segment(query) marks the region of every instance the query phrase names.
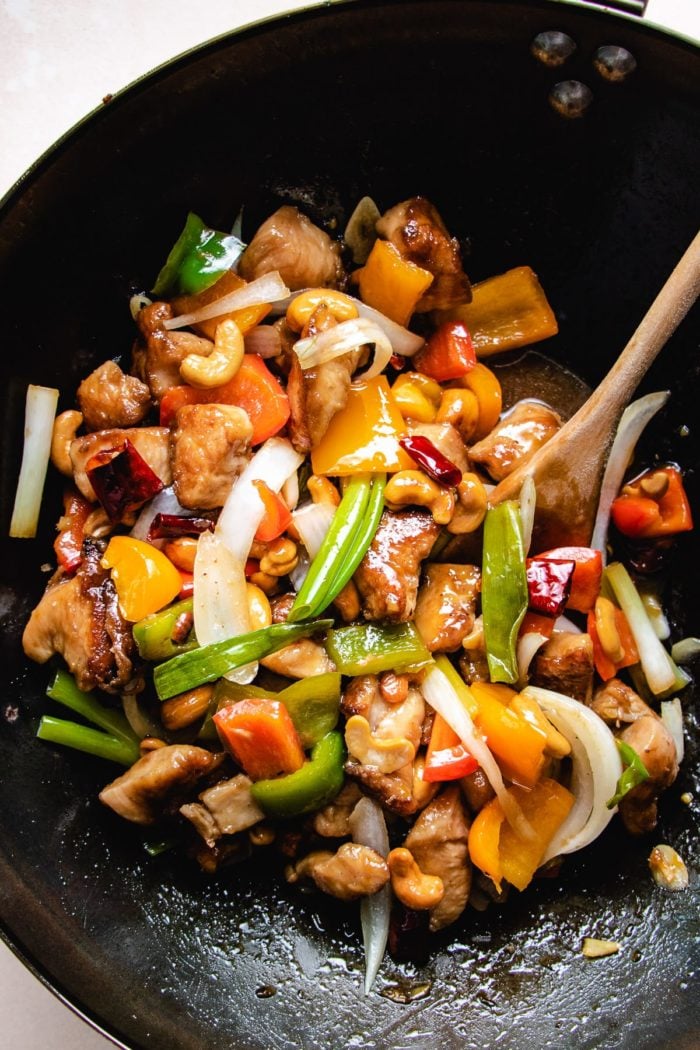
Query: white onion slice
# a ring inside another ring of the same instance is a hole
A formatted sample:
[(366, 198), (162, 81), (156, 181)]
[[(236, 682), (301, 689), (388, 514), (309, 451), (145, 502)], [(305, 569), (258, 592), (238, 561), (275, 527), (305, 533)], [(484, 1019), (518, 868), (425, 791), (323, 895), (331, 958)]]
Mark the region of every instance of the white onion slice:
[(700, 653), (700, 638), (688, 637), (674, 644), (671, 651), (671, 654), (674, 661), (682, 664), (690, 661)]
[(193, 516), (193, 512), (182, 507), (171, 485), (160, 491), (149, 501), (143, 507), (130, 533), (132, 537), (146, 541), (150, 526), (158, 513), (186, 517)]
[(362, 378), (369, 379), (381, 373), (388, 363), (393, 353), (392, 344), (383, 331), (376, 323), (364, 318), (355, 318), (341, 323), (314, 336), (298, 340), (293, 347), (303, 370), (312, 368), (371, 343), (375, 346), (374, 356), (370, 367), (362, 374)]
[(470, 716), (458, 694), (444, 672), (438, 667), (433, 667), (424, 679), (421, 688), (424, 698), (441, 716), (458, 736), (466, 748), (479, 764), (497, 796), (508, 822), (521, 838), (532, 838), (532, 828), (516, 802), (506, 789), (500, 769), (485, 740), (479, 734)]
[(289, 290), (277, 271), (273, 271), (228, 294), (190, 313), (180, 315), (164, 321), (164, 327), (169, 330), (177, 329), (248, 307), (275, 302), (286, 298), (289, 294)]
[(136, 321), (141, 310), (152, 304), (152, 300), (144, 293), (137, 293), (132, 295), (129, 301), (129, 308), (133, 320)]
[(141, 740), (150, 736), (158, 738), (162, 733), (162, 726), (157, 726), (155, 722), (146, 716), (138, 701), (137, 695), (125, 692), (122, 696), (122, 705), (125, 716), (131, 728)]
[[(378, 892), (370, 896), (363, 897), (361, 903), (361, 921), (366, 960), (364, 990), (365, 994), (369, 994), (381, 964), (387, 944), (389, 930), (391, 897), (390, 888), (388, 884)], [(349, 818), (349, 824), (354, 842), (367, 846), (386, 858), (389, 852), (389, 841), (385, 818), (381, 807), (368, 797), (364, 797), (356, 804)]]
[(664, 701), (660, 704), (661, 718), (675, 743), (678, 763), (682, 763), (685, 752), (683, 722), (683, 713), (680, 699), (678, 697), (668, 701)]
[(309, 555), (312, 559), (316, 557), (327, 534), (336, 511), (336, 507), (330, 503), (307, 503), (294, 512), (292, 516), (296, 528)]
[(631, 403), (625, 410), (621, 418), (611, 447), (602, 481), (597, 513), (590, 546), (601, 551), (604, 565), (606, 562), (606, 543), (608, 531), (611, 505), (618, 493), (638, 440), (647, 424), (666, 402), (671, 394), (668, 390), (649, 394)]
[(243, 472), (235, 482), (223, 507), (216, 526), (216, 532), (231, 552), (244, 564), (249, 554), (254, 536), (264, 516), (265, 507), (253, 482), (257, 480), (263, 481), (273, 492), (278, 493), (290, 475), (296, 471), (303, 461), (303, 457), (295, 451), (288, 440), (273, 436), (264, 443), (250, 461)]
[(377, 206), (373, 199), (368, 196), (364, 196), (360, 200), (350, 216), (343, 235), (343, 239), (351, 251), (353, 262), (359, 265), (364, 265), (377, 238), (375, 226), (381, 215)]
[(24, 441), (22, 460), (9, 532), (11, 538), (32, 538), (36, 535), (45, 479), (49, 462), (54, 422), (59, 394), (57, 389), (29, 384), (27, 391), (25, 406)]
[[(202, 646), (234, 638), (249, 631), (250, 625), (244, 562), (229, 550), (217, 533), (205, 532), (198, 539), (194, 565), (193, 600), (194, 628), (198, 642)], [(253, 663), (228, 673), (226, 677), (241, 684), (249, 684), (257, 674), (257, 664)]]
[(283, 485), (281, 491), (281, 496), (288, 509), (292, 512), (297, 506), (300, 495), (300, 491), (298, 474), (295, 470), (287, 479)]
[(534, 480), (532, 476), (528, 475), (524, 480), (521, 488), (519, 497), (520, 511), (523, 535), (523, 546), (525, 555), (527, 555), (531, 544), (535, 515), (537, 494)]
[(256, 354), (266, 360), (280, 355), (282, 351), (282, 345), (281, 334), (276, 326), (266, 324), (259, 324), (244, 335), (245, 352)]
[(311, 564), (311, 560), (304, 547), (300, 545), (297, 550), (298, 558), (296, 566), (289, 572), (289, 577), (293, 588), (298, 593), (306, 578)]
[(615, 794), (618, 780), (622, 772), (622, 764), (614, 736), (603, 720), (584, 704), (554, 691), (528, 686), (523, 691), (523, 695), (536, 701), (557, 730), (567, 739), (572, 748), (572, 777), (571, 790), (575, 797), (574, 805), (547, 848), (542, 864), (555, 856), (571, 853), (585, 847), (597, 838), (607, 826), (617, 809), (607, 809), (607, 803)]
[(523, 634), (518, 638), (516, 652), (518, 671), (518, 685), (521, 689), (527, 682), (528, 678), (529, 667), (534, 657), (540, 648), (548, 641), (548, 637), (536, 631), (530, 631)]
[(566, 616), (561, 615), (555, 619), (554, 628), (554, 633), (561, 632), (565, 632), (577, 634), (583, 633), (581, 628)]
[(658, 595), (654, 591), (640, 588), (640, 595), (649, 619), (656, 635), (662, 641), (667, 640), (671, 634), (671, 628)]

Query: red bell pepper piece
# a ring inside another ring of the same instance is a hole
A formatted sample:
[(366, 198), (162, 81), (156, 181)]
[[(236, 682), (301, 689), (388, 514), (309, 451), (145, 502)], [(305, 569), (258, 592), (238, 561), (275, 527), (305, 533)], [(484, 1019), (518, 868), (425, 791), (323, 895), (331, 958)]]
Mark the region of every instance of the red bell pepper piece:
[(279, 775), (292, 773), (301, 768), (305, 758), (297, 732), (287, 709), (280, 701), (264, 698), (252, 698), (236, 702), (219, 710), (213, 717), (221, 741), (237, 762), (252, 780), (268, 779)]
[(75, 490), (67, 489), (63, 495), (64, 505), (63, 515), (59, 522), (59, 533), (54, 543), (54, 549), (59, 564), (66, 573), (73, 573), (78, 567), (82, 559), (82, 546), (85, 535), (85, 523), (92, 510), (91, 504)]
[(544, 615), (528, 610), (521, 624), (519, 631), (519, 638), (528, 633), (537, 633), (549, 639), (553, 633), (555, 620), (550, 616)]
[[(612, 520), (620, 532), (632, 539), (661, 537), (691, 530), (693, 526), (692, 516), (687, 495), (684, 488), (680, 472), (675, 467), (665, 467), (647, 471), (632, 483), (626, 485), (621, 495), (614, 500), (611, 507)], [(664, 485), (664, 477), (666, 487), (658, 496), (653, 494), (652, 479)]]
[(474, 367), (477, 361), (470, 334), (462, 321), (447, 321), (440, 325), (414, 359), (414, 368), (440, 382), (461, 378)]
[(576, 563), (572, 560), (559, 560), (551, 558), (532, 558), (527, 560), (526, 567), (529, 601), (529, 608), (538, 613), (555, 618), (561, 615), (571, 592)]
[(434, 720), (423, 773), (423, 780), (427, 782), (451, 781), (468, 775), (478, 769), (478, 762), (467, 750), (461, 740), (440, 715), (436, 713)]
[(440, 484), (447, 486), (457, 486), (462, 479), (462, 472), (452, 461), (442, 454), (428, 438), (420, 435), (399, 438), (399, 444), (431, 478)]
[(86, 465), (86, 473), (99, 500), (112, 522), (118, 522), (128, 513), (137, 509), (164, 488), (164, 483), (152, 469), (129, 440), (125, 439), (119, 446), (99, 452)]
[(255, 539), (261, 542), (270, 542), (283, 534), (292, 522), (292, 516), (287, 506), (278, 494), (274, 493), (263, 481), (253, 481), (255, 486), (265, 507), (265, 514), (255, 534)]
[(575, 561), (575, 566), (570, 593), (566, 604), (566, 608), (585, 613), (591, 610), (599, 593), (602, 577), (602, 557), (600, 551), (587, 547), (560, 547), (538, 554), (537, 559), (552, 559), (556, 561)]

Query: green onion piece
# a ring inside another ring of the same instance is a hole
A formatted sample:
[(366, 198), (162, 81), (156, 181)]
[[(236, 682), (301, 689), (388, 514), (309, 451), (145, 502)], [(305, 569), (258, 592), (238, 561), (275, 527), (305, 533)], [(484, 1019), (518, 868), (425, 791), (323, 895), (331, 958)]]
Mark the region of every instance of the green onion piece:
[(214, 681), (230, 671), (268, 655), (299, 639), (327, 629), (332, 625), (333, 620), (318, 620), (302, 624), (277, 624), (227, 640), (201, 647), (177, 656), (154, 669), (154, 683), (158, 697), (163, 700), (203, 684)]
[(382, 474), (374, 476), (371, 484), (370, 493), (365, 515), (360, 524), (350, 547), (343, 560), (339, 565), (321, 611), (327, 607), (338, 595), (353, 576), (374, 538), (384, 509), (384, 490), (386, 486), (386, 475)]
[(484, 637), (491, 682), (516, 683), (518, 676), (516, 646), (519, 629), (528, 607), (528, 591), (521, 519), (518, 504), (514, 501), (505, 501), (487, 512), (484, 525), (482, 576), (482, 608)]
[(615, 795), (606, 803), (607, 809), (613, 809), (633, 788), (647, 780), (650, 774), (636, 750), (626, 743), (618, 739), (616, 743), (626, 767), (617, 782)]
[(40, 721), (36, 736), (43, 740), (68, 747), (130, 767), (140, 758), (139, 746), (90, 727), (84, 726), (77, 723), (48, 716), (43, 716)]
[(92, 692), (87, 693), (80, 690), (72, 676), (66, 670), (59, 670), (47, 691), (47, 696), (75, 712), (116, 738), (122, 740), (128, 744), (138, 744), (138, 737), (121, 712), (112, 710), (104, 706)]
[(329, 530), (317, 555), (314, 559), (288, 616), (288, 622), (293, 623), (319, 615), (331, 601), (330, 594), (335, 578), (343, 565), (365, 516), (370, 496), (371, 476), (364, 474), (352, 477), (336, 510)]
[(178, 841), (174, 838), (159, 840), (145, 841), (143, 845), (146, 853), (153, 858), (157, 857), (173, 849), (178, 845)]
[(190, 651), (197, 647), (198, 643), (193, 628), (183, 642), (172, 641), (179, 617), (193, 613), (193, 600), (189, 598), (171, 605), (165, 609), (144, 618), (133, 625), (133, 635), (141, 657), (149, 662), (156, 663), (170, 659), (181, 653)]
[(224, 273), (235, 265), (245, 246), (235, 235), (227, 235), (208, 228), (196, 214), (189, 213), (183, 230), (169, 254), (165, 264), (159, 273), (152, 291), (156, 296), (169, 296), (179, 294), (196, 294), (212, 286)]
[(325, 647), (341, 673), (347, 675), (378, 674), (389, 669), (398, 672), (419, 668), (431, 663), (432, 658), (413, 623), (389, 624), (368, 623), (364, 625), (350, 626), (328, 631)]
[(604, 571), (604, 579), (610, 586), (620, 607), (626, 616), (640, 656), (640, 664), (649, 687), (654, 695), (658, 696), (682, 687), (680, 672), (657, 636), (640, 596), (625, 566), (620, 563), (612, 563)]

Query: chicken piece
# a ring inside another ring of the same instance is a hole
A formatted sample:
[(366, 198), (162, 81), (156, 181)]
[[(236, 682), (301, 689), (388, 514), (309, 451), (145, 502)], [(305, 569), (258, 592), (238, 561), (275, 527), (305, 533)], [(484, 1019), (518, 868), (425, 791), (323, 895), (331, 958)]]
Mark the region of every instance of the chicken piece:
[(322, 837), (339, 838), (349, 837), (351, 832), (349, 824), (349, 818), (357, 803), (363, 795), (356, 783), (348, 782), (333, 801), (315, 813), (312, 822), (314, 831)]
[(407, 622), (413, 618), (417, 597), (420, 566), (431, 550), (440, 530), (429, 512), (411, 509), (402, 512), (384, 511), (374, 538), (354, 576), (354, 581), (360, 593), (365, 618), (369, 620), (387, 620), (391, 622)]
[(533, 399), (520, 401), (505, 415), (485, 438), (470, 447), (469, 456), (472, 461), (483, 465), (493, 479), (498, 483), (509, 475), (516, 467), (524, 463), (560, 429), (563, 420), (556, 412), (544, 403)]
[(320, 441), (325, 434), (333, 417), (346, 405), (350, 389), (352, 376), (364, 351), (357, 349), (311, 369), (303, 370), (296, 355), (292, 353), (287, 389), (290, 405), (290, 438), (295, 449), (304, 454), (312, 450)]
[(115, 694), (133, 687), (134, 668), (132, 661), (135, 649), (131, 626), (123, 619), (110, 573), (100, 563), (106, 544), (88, 537), (83, 543), (83, 559), (75, 575), (69, 578), (59, 574), (51, 581), (29, 620), (23, 634), (23, 645), (26, 656), (43, 664), (55, 654), (62, 656), (81, 690), (88, 691), (96, 687)]
[(311, 877), (321, 891), (346, 902), (377, 893), (388, 883), (390, 877), (387, 863), (381, 855), (369, 847), (354, 843), (345, 843), (334, 853), (327, 851), (314, 851), (286, 870), (287, 882), (294, 883), (305, 877)]
[(162, 302), (156, 302), (138, 312), (137, 323), (146, 346), (137, 343), (133, 355), (133, 370), (148, 386), (154, 399), (159, 402), (168, 389), (181, 384), (180, 365), (189, 354), (209, 355), (214, 347), (212, 342), (193, 333), (179, 330), (169, 331), (163, 327), (163, 322), (173, 316), (172, 305)]
[(534, 685), (564, 694), (585, 703), (589, 702), (592, 694), (594, 671), (593, 645), (589, 634), (561, 631), (556, 631), (537, 653), (533, 661), (531, 680)]
[(474, 625), (477, 600), (481, 587), (481, 572), (476, 566), (455, 564), (436, 563), (426, 566), (422, 583), (419, 590), (414, 619), (417, 629), (430, 652), (450, 652), (459, 648), (463, 639), (471, 632)]
[(196, 782), (216, 768), (225, 757), (192, 745), (170, 745), (148, 752), (123, 774), (104, 788), (99, 795), (100, 800), (119, 815), (132, 822), (146, 826), (156, 823), (158, 819), (175, 811), (187, 793)]
[(336, 667), (321, 643), (311, 639), (301, 639), (286, 646), (274, 653), (261, 659), (260, 663), (269, 670), (282, 676), (300, 679), (335, 671)]
[(253, 428), (247, 413), (242, 409), (235, 406), (219, 404), (186, 405), (178, 411), (171, 441), (174, 488), (179, 502), (188, 509), (211, 509), (223, 506), (234, 481), (247, 465)]
[(77, 399), (86, 429), (90, 431), (136, 426), (145, 418), (151, 407), (151, 397), (149, 387), (136, 377), (125, 374), (115, 362), (110, 360), (101, 365), (82, 381), (77, 391)]
[(467, 903), (471, 886), (471, 867), (467, 843), (470, 823), (457, 785), (446, 789), (423, 810), (410, 831), (403, 845), (410, 850), (423, 873), (439, 876), (443, 881), (445, 892), (441, 901), (430, 912), (429, 929), (433, 932), (442, 929), (456, 920), (463, 911)]
[(166, 487), (172, 483), (169, 447), (169, 429), (164, 427), (136, 427), (103, 430), (75, 438), (70, 445), (70, 456), (73, 467), (75, 484), (83, 496), (91, 502), (96, 502), (97, 498), (87, 474), (87, 467), (91, 459), (99, 452), (123, 448), (125, 440), (129, 441)]
[(494, 798), (495, 793), (483, 770), (479, 767), (472, 773), (464, 777), (460, 781), (461, 790), (472, 813), (477, 813), (489, 802)]
[(635, 750), (649, 772), (649, 778), (632, 789), (619, 804), (619, 812), (629, 833), (640, 835), (653, 830), (657, 822), (657, 799), (675, 780), (679, 769), (677, 752), (674, 740), (661, 719), (634, 691), (618, 679), (612, 678), (597, 693), (590, 707), (614, 730), (616, 736)]
[(377, 233), (391, 242), (405, 258), (432, 273), (435, 279), (419, 301), (415, 311), (425, 312), (437, 309), (447, 309), (458, 304), (470, 302), (472, 297), (470, 282), (462, 268), (461, 253), (457, 239), (450, 236), (436, 208), (425, 198), (418, 196), (391, 207), (376, 223)]
[(451, 423), (420, 423), (408, 420), (408, 431), (410, 436), (422, 436), (426, 438), (448, 459), (457, 466), (462, 473), (469, 471), (469, 464), (466, 446), (457, 429)]
[(258, 229), (240, 260), (239, 273), (247, 282), (273, 271), (278, 271), (283, 280), (292, 291), (310, 287), (337, 287), (343, 279), (344, 273), (340, 257), (340, 246), (295, 207), (286, 204), (272, 214)]
[(180, 807), (180, 813), (193, 824), (208, 846), (213, 847), (216, 841), (223, 835), (232, 835), (251, 827), (265, 818), (251, 794), (252, 781), (243, 773), (227, 780), (223, 781), (207, 789), (199, 795), (199, 802), (186, 804)]

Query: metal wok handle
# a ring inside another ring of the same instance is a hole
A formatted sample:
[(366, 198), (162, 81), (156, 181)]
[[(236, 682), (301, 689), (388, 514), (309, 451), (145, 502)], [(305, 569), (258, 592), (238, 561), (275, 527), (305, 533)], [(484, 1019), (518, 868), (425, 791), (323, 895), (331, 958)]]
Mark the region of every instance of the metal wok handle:
[(572, 4), (579, 7), (606, 11), (624, 16), (633, 21), (642, 21), (675, 36), (683, 38), (700, 47), (700, 4), (693, 0), (560, 0), (560, 2)]

